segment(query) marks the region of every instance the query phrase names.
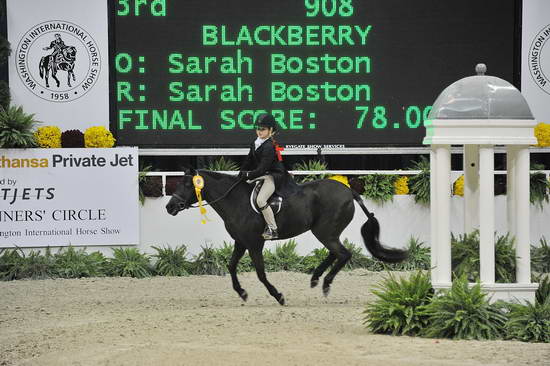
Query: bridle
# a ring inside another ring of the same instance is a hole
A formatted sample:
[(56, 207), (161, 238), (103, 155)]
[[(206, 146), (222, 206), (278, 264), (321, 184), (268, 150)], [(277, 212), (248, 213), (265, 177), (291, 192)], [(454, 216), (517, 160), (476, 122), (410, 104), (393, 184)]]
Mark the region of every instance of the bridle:
[[(185, 209), (192, 208), (197, 208), (200, 206), (194, 206), (191, 204), (186, 204), (185, 199), (176, 193), (173, 193), (172, 196), (179, 200), (178, 201), (177, 206), (180, 211)], [(241, 183), (242, 179), (238, 179), (223, 195), (210, 202), (203, 204), (203, 206), (211, 205), (223, 199), (240, 183)]]

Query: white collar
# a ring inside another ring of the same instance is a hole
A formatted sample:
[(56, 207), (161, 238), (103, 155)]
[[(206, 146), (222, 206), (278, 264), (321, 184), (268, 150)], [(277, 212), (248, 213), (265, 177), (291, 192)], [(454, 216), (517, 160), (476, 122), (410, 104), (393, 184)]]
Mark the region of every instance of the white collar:
[(263, 139), (262, 139), (258, 137), (257, 138), (254, 142), (255, 148), (256, 151), (265, 141), (269, 138)]

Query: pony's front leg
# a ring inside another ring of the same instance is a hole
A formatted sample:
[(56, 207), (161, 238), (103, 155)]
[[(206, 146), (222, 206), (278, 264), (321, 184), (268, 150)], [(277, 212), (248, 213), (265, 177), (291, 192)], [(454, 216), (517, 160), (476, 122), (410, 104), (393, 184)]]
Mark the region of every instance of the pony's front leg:
[(277, 290), (267, 279), (265, 272), (264, 262), (262, 250), (263, 245), (255, 245), (255, 249), (249, 249), (249, 253), (255, 267), (257, 275), (259, 279), (265, 286), (271, 295), (277, 300), (280, 305), (285, 305), (285, 300), (283, 294), (278, 292)]
[(238, 280), (237, 275), (237, 267), (240, 260), (244, 254), (247, 249), (236, 241), (234, 245), (232, 256), (228, 265), (228, 269), (230, 273), (234, 290), (235, 290), (243, 301), (247, 301), (248, 295), (246, 291), (242, 288)]

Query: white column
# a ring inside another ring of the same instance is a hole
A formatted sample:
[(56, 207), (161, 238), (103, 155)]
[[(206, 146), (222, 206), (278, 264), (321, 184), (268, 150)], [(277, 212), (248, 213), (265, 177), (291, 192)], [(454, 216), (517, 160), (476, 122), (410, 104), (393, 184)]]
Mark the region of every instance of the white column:
[(465, 233), (470, 233), (479, 227), (479, 145), (464, 145), (463, 169), (464, 171), (464, 229)]
[(450, 226), (451, 180), (451, 160), (450, 145), (435, 145), (436, 155), (436, 180), (437, 212), (437, 261), (439, 272), (439, 281), (445, 283), (451, 283), (451, 249)]
[(531, 282), (530, 263), (530, 206), (529, 191), (530, 193), (530, 163), (528, 146), (520, 146), (517, 152), (516, 169), (515, 168), (516, 202), (516, 251), (517, 260), (516, 277), (518, 283), (526, 284)]
[(493, 145), (481, 145), (479, 151), (480, 162), (479, 166), (480, 184), (480, 203), (479, 207), (480, 229), (480, 278), (482, 283), (491, 284), (495, 283), (495, 262), (494, 239), (494, 229), (495, 231), (494, 215), (494, 149)]
[(435, 150), (435, 146), (432, 146), (430, 153), (430, 250), (432, 274), (432, 281), (436, 283), (440, 282), (439, 270), (437, 258), (438, 246), (438, 230), (437, 191), (436, 186), (437, 178), (436, 180), (437, 164), (437, 155)]
[(512, 238), (516, 238), (517, 243), (517, 214), (516, 201), (517, 203), (516, 185), (517, 175), (516, 170), (518, 151), (518, 147), (510, 144), (507, 148), (507, 181), (506, 185), (507, 205), (507, 216), (508, 232)]

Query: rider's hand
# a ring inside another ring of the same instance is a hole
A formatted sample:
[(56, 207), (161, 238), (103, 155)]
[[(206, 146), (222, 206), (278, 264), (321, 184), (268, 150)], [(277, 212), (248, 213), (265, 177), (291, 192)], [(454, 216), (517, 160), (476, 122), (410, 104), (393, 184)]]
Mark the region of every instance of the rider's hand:
[(248, 177), (248, 173), (250, 172), (247, 171), (240, 171), (238, 175), (238, 178), (241, 179), (246, 179)]

